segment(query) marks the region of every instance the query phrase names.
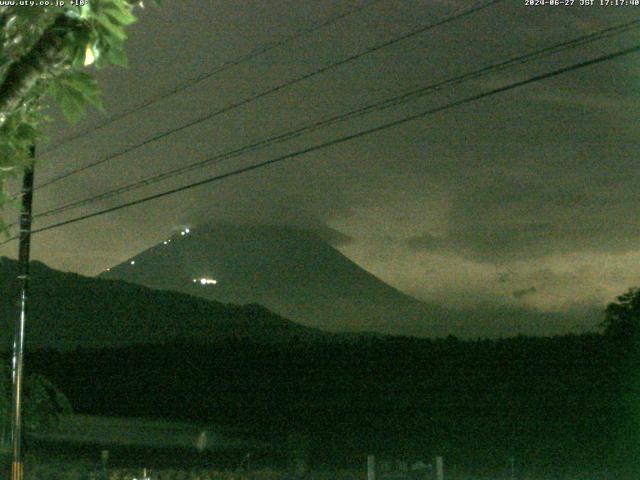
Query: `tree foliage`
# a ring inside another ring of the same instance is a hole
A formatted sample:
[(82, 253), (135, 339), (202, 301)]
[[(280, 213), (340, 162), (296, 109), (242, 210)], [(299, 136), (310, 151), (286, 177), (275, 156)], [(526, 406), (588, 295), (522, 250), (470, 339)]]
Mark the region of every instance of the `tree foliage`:
[(625, 293), (617, 298), (617, 301), (609, 304), (605, 311), (605, 319), (601, 325), (607, 335), (621, 338), (634, 339), (639, 337), (640, 331), (640, 288), (631, 288)]
[[(72, 408), (69, 401), (48, 379), (41, 375), (35, 374), (26, 377), (24, 386), (23, 419), (23, 424), (27, 432), (33, 432), (56, 425), (61, 415), (72, 413)], [(2, 442), (6, 443), (9, 437), (12, 394), (11, 370), (4, 365), (0, 365), (0, 430), (2, 434)]]
[(88, 103), (101, 109), (99, 89), (92, 75), (84, 71), (90, 65), (100, 68), (110, 64), (126, 66), (125, 43), (127, 36), (126, 30), (136, 19), (133, 13), (134, 3), (129, 0), (90, 0), (81, 6), (66, 2), (64, 6), (29, 7), (25, 6), (0, 6), (0, 209), (8, 201), (5, 186), (6, 178), (20, 172), (30, 161), (30, 148), (40, 136), (43, 123), (47, 120), (42, 111), (44, 98), (50, 96), (56, 101), (67, 119), (72, 122), (78, 121)]

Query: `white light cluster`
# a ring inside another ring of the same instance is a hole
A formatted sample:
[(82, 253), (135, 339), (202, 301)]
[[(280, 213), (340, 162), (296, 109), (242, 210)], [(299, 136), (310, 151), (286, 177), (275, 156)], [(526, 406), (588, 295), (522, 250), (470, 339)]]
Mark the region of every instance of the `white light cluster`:
[(217, 284), (217, 280), (209, 278), (201, 277), (203, 278), (195, 278), (193, 279), (193, 283), (199, 283), (202, 285), (215, 285)]

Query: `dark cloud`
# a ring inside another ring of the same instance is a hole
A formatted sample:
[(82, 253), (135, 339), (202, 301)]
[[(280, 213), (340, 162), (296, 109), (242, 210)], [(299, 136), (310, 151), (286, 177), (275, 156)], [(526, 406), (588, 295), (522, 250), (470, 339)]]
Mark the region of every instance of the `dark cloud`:
[(339, 231), (325, 226), (323, 228), (319, 228), (315, 230), (322, 239), (331, 245), (335, 247), (343, 247), (350, 244), (354, 242), (354, 238)]
[(410, 238), (406, 240), (406, 246), (413, 251), (440, 251), (446, 249), (447, 245), (446, 239), (439, 238), (429, 234), (422, 234), (424, 235), (415, 236)]
[(499, 225), (483, 223), (474, 223), (463, 228), (459, 227), (445, 237), (435, 237), (429, 234), (415, 236), (406, 240), (407, 247), (413, 251), (450, 253), (481, 261), (498, 262), (534, 259), (557, 254), (566, 254), (574, 252), (609, 253), (624, 253), (637, 250), (637, 240), (640, 236), (640, 225), (628, 224), (621, 219), (603, 219), (602, 223), (590, 222), (586, 219), (577, 225), (564, 223), (534, 222), (521, 224), (516, 221), (511, 225)]
[(537, 292), (537, 287), (533, 286), (526, 289), (517, 290), (512, 292), (513, 297), (517, 299), (521, 299), (522, 298), (530, 295)]
[(512, 276), (510, 273), (506, 272), (502, 272), (497, 275), (497, 281), (500, 283), (507, 283)]

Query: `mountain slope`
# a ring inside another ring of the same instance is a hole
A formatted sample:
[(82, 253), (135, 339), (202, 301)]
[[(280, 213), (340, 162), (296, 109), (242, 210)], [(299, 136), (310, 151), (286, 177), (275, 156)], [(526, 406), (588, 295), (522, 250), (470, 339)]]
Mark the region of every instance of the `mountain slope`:
[[(335, 331), (374, 331), (408, 334), (416, 333), (443, 336), (455, 331), (445, 311), (438, 307), (425, 304), (393, 288), (361, 268), (324, 241), (315, 232), (283, 227), (220, 224), (192, 229), (176, 235), (101, 274), (101, 278), (121, 279), (154, 288), (178, 291), (217, 301), (239, 303), (259, 303), (286, 317), (307, 325)], [(203, 284), (196, 280), (204, 278), (215, 280), (216, 284)]]
[[(72, 348), (145, 343), (161, 343), (174, 340), (206, 343), (227, 337), (246, 338), (265, 343), (287, 341), (293, 338), (320, 338), (328, 335), (321, 331), (295, 324), (258, 305), (225, 305), (176, 292), (161, 292), (121, 281), (98, 279), (56, 271), (39, 262), (32, 262), (31, 269), (30, 300), (26, 339), (28, 345), (38, 347)], [(13, 320), (17, 314), (16, 300), (18, 296), (17, 262), (2, 257), (0, 261), (0, 311), (4, 324), (0, 337), (1, 345), (7, 348), (13, 333)]]

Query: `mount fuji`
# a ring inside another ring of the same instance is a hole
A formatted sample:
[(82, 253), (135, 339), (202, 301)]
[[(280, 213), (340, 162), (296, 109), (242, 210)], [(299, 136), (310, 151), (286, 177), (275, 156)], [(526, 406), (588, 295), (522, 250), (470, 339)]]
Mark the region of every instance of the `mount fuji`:
[(156, 289), (177, 291), (223, 303), (246, 304), (260, 304), (282, 316), (304, 325), (330, 331), (375, 332), (425, 336), (444, 336), (457, 333), (452, 315), (441, 307), (429, 305), (399, 291), (358, 266), (333, 247), (316, 231), (288, 227), (217, 224), (184, 230), (101, 274), (99, 278), (123, 280)]

